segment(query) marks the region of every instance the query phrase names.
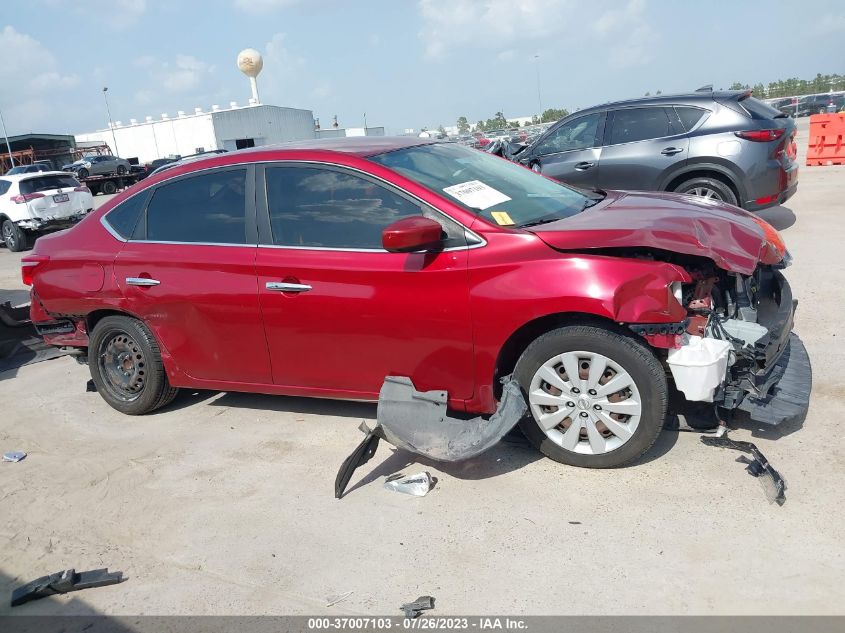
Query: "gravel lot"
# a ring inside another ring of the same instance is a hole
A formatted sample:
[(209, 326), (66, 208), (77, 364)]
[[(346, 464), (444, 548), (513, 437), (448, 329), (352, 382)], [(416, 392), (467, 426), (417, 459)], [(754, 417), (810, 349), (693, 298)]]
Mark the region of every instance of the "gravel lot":
[[(123, 417), (86, 389), (88, 370), (67, 357), (0, 374), (0, 450), (24, 450), (30, 455), (19, 464), (0, 463), (0, 595), (33, 578), (69, 567), (122, 569), (130, 580), (120, 585), (50, 598), (15, 609), (14, 613), (201, 614), (399, 614), (398, 605), (428, 593), (437, 599), (435, 614), (843, 614), (845, 516), (839, 486), (845, 474), (841, 425), (845, 356), (838, 320), (845, 304), (845, 218), (840, 213), (845, 191), (845, 167), (802, 167), (798, 193), (784, 206), (760, 213), (782, 231), (795, 262), (787, 272), (799, 305), (795, 327), (811, 354), (815, 382), (810, 412), (802, 428), (754, 440), (789, 482), (785, 506), (768, 505), (760, 486), (728, 452), (701, 446), (696, 435), (666, 433), (642, 463), (617, 471), (591, 471), (561, 466), (520, 445), (502, 444), (475, 460), (450, 466), (418, 461), (383, 444), (374, 459), (357, 473), (347, 499), (333, 499), (335, 469), (361, 437), (357, 425), (375, 417), (375, 405), (242, 394), (184, 392), (163, 412), (141, 418)], [(440, 481), (428, 496), (417, 499), (381, 489), (385, 474), (429, 470)], [(0, 289), (20, 289), (19, 256), (0, 248)], [(337, 606), (326, 607), (328, 595), (355, 592)], [(807, 139), (807, 119), (803, 119), (799, 144), (802, 165)], [(736, 439), (751, 439), (749, 431), (739, 430)]]

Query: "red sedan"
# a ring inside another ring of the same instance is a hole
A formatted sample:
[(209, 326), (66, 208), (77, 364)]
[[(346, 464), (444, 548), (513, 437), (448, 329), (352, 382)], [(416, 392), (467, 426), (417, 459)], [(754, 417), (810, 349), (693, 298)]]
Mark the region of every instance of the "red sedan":
[(579, 191), (509, 162), (460, 145), (405, 138), (363, 138), (304, 142), (225, 154), (177, 167), (136, 184), (66, 232), (42, 237), (23, 262), (23, 280), (32, 286), (31, 318), (48, 343), (83, 349), (99, 394), (113, 407), (127, 414), (143, 414), (168, 404), (180, 387), (321, 397), (375, 400), (386, 376), (408, 376), (419, 390), (445, 390), (452, 410), (485, 414), (496, 410), (503, 376), (515, 375), (531, 412), (520, 424), (528, 437), (544, 454), (565, 463), (591, 467), (613, 467), (636, 459), (652, 445), (663, 426), (670, 389), (679, 388), (687, 398), (748, 411), (753, 419), (769, 424), (780, 422), (785, 405), (771, 394), (794, 370), (803, 348), (791, 331), (793, 305), (788, 286), (780, 270), (789, 260), (774, 228), (738, 208), (675, 194)]

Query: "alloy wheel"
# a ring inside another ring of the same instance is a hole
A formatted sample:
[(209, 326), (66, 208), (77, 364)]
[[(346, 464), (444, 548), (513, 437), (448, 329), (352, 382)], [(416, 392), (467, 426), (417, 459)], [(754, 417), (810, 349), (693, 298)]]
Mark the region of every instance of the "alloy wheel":
[(16, 238), (14, 229), (10, 222), (4, 222), (2, 229), (2, 233), (3, 239), (10, 250), (15, 248), (16, 244)]
[(641, 419), (642, 403), (639, 391), (631, 375), (621, 366), (610, 358), (598, 353), (585, 351), (571, 351), (553, 357), (540, 366), (533, 376), (528, 395), (529, 403), (534, 419), (548, 438), (563, 449), (581, 454), (596, 455), (607, 453), (620, 447), (633, 437)]
[(685, 193), (706, 199), (720, 201), (724, 201), (720, 193), (714, 189), (704, 186), (696, 186)]

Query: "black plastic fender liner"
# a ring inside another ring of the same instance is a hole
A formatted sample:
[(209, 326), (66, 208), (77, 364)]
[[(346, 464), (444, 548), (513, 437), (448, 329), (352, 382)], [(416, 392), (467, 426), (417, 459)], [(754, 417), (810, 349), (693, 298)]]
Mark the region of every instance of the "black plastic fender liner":
[(439, 461), (451, 462), (464, 460), (479, 455), (499, 442), (518, 422), (526, 412), (527, 406), (518, 383), (509, 376), (503, 379), (503, 394), (496, 411), (489, 418), (477, 417), (466, 420), (454, 418), (447, 415), (448, 396), (446, 391), (417, 392), (410, 378), (387, 376), (383, 384), (379, 396), (376, 427), (370, 431), (364, 423), (359, 427), (367, 436), (344, 461), (337, 474), (335, 484), (335, 497), (340, 499), (355, 470), (370, 460), (376, 451), (381, 438), (397, 447)]
[(726, 432), (719, 436), (701, 436), (701, 442), (709, 446), (736, 450), (751, 455), (751, 459), (743, 457), (739, 458), (746, 464), (746, 470), (753, 476), (759, 479), (770, 503), (777, 503), (780, 507), (786, 502), (785, 491), (787, 487), (786, 482), (777, 470), (775, 470), (754, 443), (734, 440), (728, 437)]
[(11, 603), (12, 608), (30, 601), (57, 594), (61, 594), (89, 588), (118, 584), (124, 580), (122, 572), (109, 572), (107, 568), (81, 572), (76, 572), (73, 568), (41, 577), (14, 590), (12, 594)]

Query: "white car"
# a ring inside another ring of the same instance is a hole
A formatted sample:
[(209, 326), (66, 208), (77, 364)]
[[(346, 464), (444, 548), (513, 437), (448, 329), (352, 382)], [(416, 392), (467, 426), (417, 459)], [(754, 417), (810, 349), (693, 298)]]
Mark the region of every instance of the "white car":
[(38, 233), (67, 228), (73, 225), (93, 209), (93, 198), (91, 192), (72, 175), (65, 172), (52, 171), (48, 172), (7, 175), (0, 177), (0, 235), (10, 251), (18, 252), (28, 248)]

